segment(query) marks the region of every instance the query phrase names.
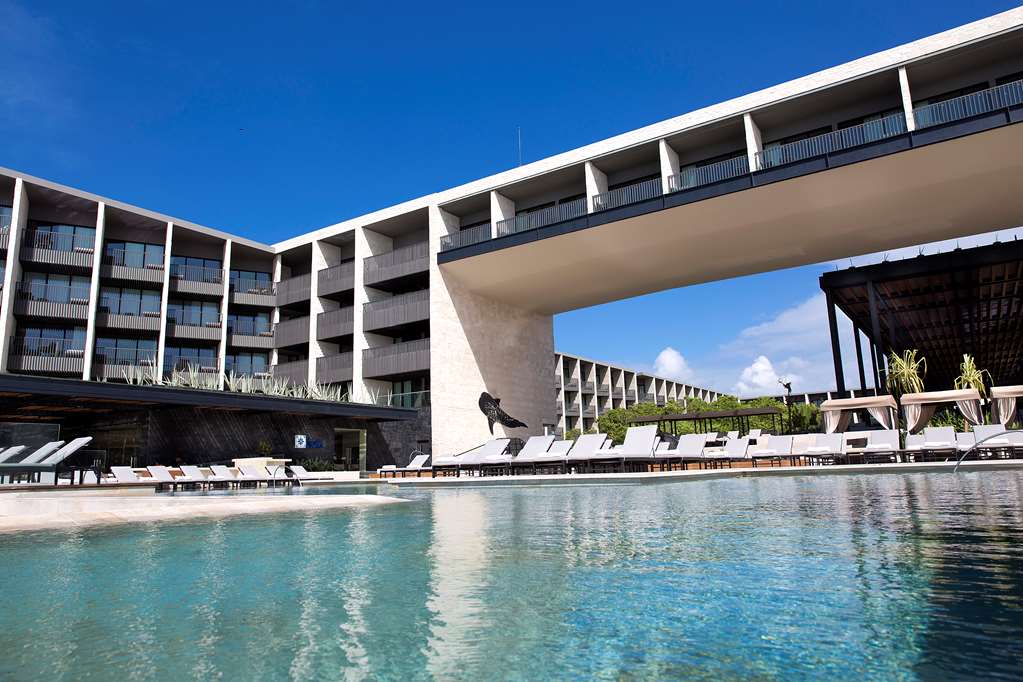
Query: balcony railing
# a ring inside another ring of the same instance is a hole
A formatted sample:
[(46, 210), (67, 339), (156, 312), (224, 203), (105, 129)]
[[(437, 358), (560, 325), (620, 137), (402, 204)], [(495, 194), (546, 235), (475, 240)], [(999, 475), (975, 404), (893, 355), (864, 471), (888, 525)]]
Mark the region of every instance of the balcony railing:
[(301, 317), (282, 321), (275, 326), (274, 341), (274, 347), (279, 348), (295, 345), (307, 344), (309, 341), (309, 332), (310, 320), (308, 316)]
[(499, 237), (537, 228), (575, 218), (585, 215), (588, 210), (585, 197), (535, 211), (497, 222), (496, 227), (496, 235)]
[(276, 304), (274, 284), (265, 280), (258, 280), (254, 278), (235, 278), (230, 281), (231, 303), (244, 305), (272, 307)]
[(312, 277), (311, 273), (306, 273), (285, 279), (277, 283), (276, 288), (277, 295), (276, 297), (277, 305), (280, 306), (307, 300), (311, 297), (311, 285)]
[(445, 251), (487, 241), (492, 238), (492, 225), (489, 223), (472, 227), (447, 235), (440, 237), (440, 251)]
[(353, 289), (354, 287), (354, 279), (355, 261), (350, 261), (321, 270), (317, 273), (318, 279), (318, 295), (325, 296)]
[(260, 349), (269, 349), (273, 348), (274, 329), (267, 321), (247, 319), (228, 320), (228, 342), (230, 346)]
[(87, 286), (80, 286), (34, 282), (17, 282), (15, 293), (15, 310), (17, 314), (75, 320), (88, 320), (88, 307), (89, 291)]
[(157, 350), (147, 349), (122, 348), (97, 346), (95, 353), (95, 363), (114, 366), (149, 366), (157, 360)]
[(163, 262), (146, 261), (144, 253), (122, 249), (112, 249), (104, 253), (101, 258), (101, 276), (121, 280), (137, 282), (146, 282), (158, 284), (163, 283), (164, 266)]
[(579, 381), (576, 379), (565, 379), (565, 390), (578, 390), (579, 386)]
[(218, 268), (199, 266), (171, 264), (170, 277), (171, 292), (210, 296), (223, 296), (223, 271)]
[(57, 234), (31, 231), (25, 235), (25, 241), (22, 247), (21, 256), (23, 260), (31, 262), (85, 269), (92, 268), (94, 253), (94, 241), (83, 236), (68, 234)]
[(172, 338), (209, 341), (219, 341), (221, 337), (221, 319), (219, 315), (212, 319), (208, 318), (204, 321), (197, 316), (186, 315), (179, 317), (172, 315), (168, 315), (167, 324), (168, 336)]
[(300, 360), (280, 363), (272, 367), (272, 373), (274, 377), (288, 379), (293, 383), (300, 384), (304, 384), (308, 383), (308, 360)]
[(364, 329), (369, 330), (386, 328), (429, 319), (430, 309), (429, 290), (422, 290), (399, 295), (389, 298), (364, 304)]
[(429, 266), (429, 247), (427, 242), (418, 242), (413, 244), (378, 255), (365, 258), (364, 263), (364, 282), (370, 285), (426, 271)]
[(669, 192), (677, 192), (718, 182), (741, 176), (749, 173), (748, 156), (742, 156), (717, 162), (703, 166), (683, 168), (679, 174), (669, 177)]
[(430, 365), (430, 339), (423, 339), (370, 348), (363, 351), (363, 373), (365, 377), (393, 375), (424, 370), (428, 369)]
[(624, 389), (620, 387), (614, 387), (612, 390), (612, 396), (615, 398), (623, 398), (625, 394)]
[(595, 386), (594, 382), (590, 381), (583, 381), (582, 384), (582, 391), (588, 393), (593, 393)]
[(353, 352), (347, 352), (321, 357), (316, 359), (316, 381), (320, 383), (337, 383), (349, 381), (353, 378)]
[(907, 132), (906, 121), (903, 113), (897, 113), (876, 120), (868, 121), (858, 125), (771, 148), (765, 149), (757, 154), (760, 169), (778, 166), (889, 138)]
[(133, 331), (143, 331), (158, 332), (160, 328), (160, 315), (158, 311), (154, 313), (145, 312), (140, 315), (123, 314), (111, 313), (103, 308), (97, 312), (97, 327)]
[[(10, 217), (0, 214), (0, 250), (5, 250), (8, 248), (10, 235), (10, 228), (9, 221)], [(7, 221), (9, 222), (2, 222)]]
[(10, 371), (37, 373), (71, 375), (81, 376), (84, 366), (84, 345), (82, 340), (30, 338), (16, 338), (11, 340), (9, 367)]
[(599, 396), (608, 396), (610, 392), (610, 388), (607, 386), (602, 384), (598, 384), (596, 388), (596, 394)]
[(346, 306), (338, 309), (324, 312), (319, 314), (317, 318), (317, 339), (325, 339), (352, 334), (354, 331), (354, 306)]
[(948, 100), (915, 108), (913, 113), (917, 129), (924, 128), (976, 116), (1023, 103), (1023, 79), (977, 92)]
[(192, 355), (180, 355), (172, 359), (167, 359), (164, 363), (164, 373), (169, 374), (176, 372), (186, 372), (193, 371), (205, 374), (214, 374), (219, 372), (219, 362), (218, 358), (203, 357)]
[(383, 395), (376, 397), (374, 401), (377, 405), (393, 407), (410, 408), (418, 408), (427, 407), (431, 404), (430, 399), (430, 391), (420, 391), (404, 393)]
[(661, 196), (662, 192), (662, 182), (660, 178), (655, 178), (615, 189), (605, 193), (594, 195), (593, 200), (594, 212), (602, 211), (636, 203)]

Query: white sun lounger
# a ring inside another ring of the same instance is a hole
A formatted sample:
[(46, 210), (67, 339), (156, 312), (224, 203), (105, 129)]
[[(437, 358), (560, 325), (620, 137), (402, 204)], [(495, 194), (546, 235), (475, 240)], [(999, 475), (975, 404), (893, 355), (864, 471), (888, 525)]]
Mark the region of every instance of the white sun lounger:
[(194, 480), (202, 481), (206, 485), (210, 487), (225, 486), (231, 483), (233, 479), (225, 479), (212, 473), (208, 475), (204, 473), (200, 467), (196, 465), (181, 465), (180, 468), (183, 474)]
[(658, 440), (656, 424), (628, 428), (623, 443), (616, 448), (598, 450), (591, 455), (588, 461), (589, 470), (611, 466), (619, 466), (624, 473), (628, 463), (636, 464), (643, 463), (644, 467), (653, 460), (657, 448)]
[(270, 476), (264, 467), (252, 465), (237, 465), (239, 472), (238, 479), (240, 483), (254, 483), (257, 487), (259, 483), (264, 483), (269, 486), (271, 482)]
[(425, 465), (430, 456), (426, 454), (419, 454), (412, 458), (408, 465), (404, 467), (391, 466), (378, 469), (378, 474), (385, 479), (389, 473), (392, 477), (396, 477), (400, 474), (403, 478), (408, 473), (416, 473), (417, 477), (424, 471), (430, 471), (430, 467)]
[(195, 478), (188, 475), (183, 471), (183, 476), (177, 477), (173, 476), (172, 472), (165, 466), (154, 465), (146, 467), (150, 474), (158, 483), (157, 489), (159, 490), (169, 486), (173, 491), (180, 487), (194, 487), (204, 485), (206, 481), (204, 477)]
[(290, 465), (289, 467), (295, 479), (296, 479), (300, 482), (329, 481), (333, 481), (333, 478), (324, 475), (319, 473), (310, 473), (302, 465)]
[(565, 458), (565, 464), (566, 468), (576, 468), (576, 470), (582, 471), (594, 454), (606, 444), (608, 437), (604, 434), (598, 433), (596, 434), (583, 434), (578, 437)]
[(110, 470), (118, 484), (129, 484), (148, 483), (152, 481), (140, 478), (131, 467), (123, 466), (111, 466)]
[(23, 474), (28, 474), (30, 483), (34, 478), (36, 482), (41, 482), (42, 473), (51, 473), (55, 482), (58, 467), (73, 454), (92, 441), (92, 437), (81, 437), (66, 444), (62, 441), (49, 442), (19, 462), (8, 464), (0, 464), (0, 481), (5, 476), (14, 476), (19, 477)]
[[(0, 454), (0, 463), (5, 463), (9, 462), (22, 453), (27, 447), (23, 445), (17, 445), (4, 449)], [(57, 442), (63, 443), (63, 441), (59, 441)]]
[[(549, 450), (555, 441), (555, 436), (551, 435), (545, 436), (533, 436), (529, 437), (517, 455), (511, 460), (510, 465), (512, 471), (525, 469), (534, 474), (537, 462), (543, 462), (544, 458), (548, 456)], [(559, 458), (564, 459), (563, 453)], [(555, 459), (559, 456), (555, 454)]]
[(210, 468), (213, 474), (229, 485), (240, 486), (241, 480), (230, 468), (224, 465), (211, 465)]
[(705, 460), (703, 453), (706, 442), (706, 434), (682, 434), (679, 438), (675, 448), (669, 448), (667, 443), (659, 444), (655, 454), (655, 461), (663, 472), (666, 465), (669, 469), (677, 462), (684, 467), (690, 462), (698, 462), (702, 465)]
[(748, 459), (747, 452), (749, 445), (749, 438), (734, 438), (727, 440), (723, 449), (704, 451), (704, 457), (707, 462), (715, 467), (719, 467), (723, 464), (727, 463), (730, 469), (732, 461), (740, 461)]
[(783, 459), (793, 459), (792, 450), (793, 436), (789, 435), (770, 435), (765, 446), (756, 445), (749, 448), (747, 452), (747, 456), (751, 461), (752, 465), (756, 467), (759, 461), (767, 460), (773, 467), (776, 462), (780, 465)]
[(462, 470), (469, 471), (479, 467), (479, 460), (488, 457), (501, 454), (507, 449), (510, 439), (493, 439), (481, 445), (460, 454), (452, 456), (433, 457), (431, 475), (435, 478), (438, 471), (450, 470), (460, 475)]
[(842, 433), (831, 433), (829, 434), (816, 434), (815, 440), (813, 445), (806, 448), (802, 454), (811, 464), (835, 463), (843, 455), (844, 437)]

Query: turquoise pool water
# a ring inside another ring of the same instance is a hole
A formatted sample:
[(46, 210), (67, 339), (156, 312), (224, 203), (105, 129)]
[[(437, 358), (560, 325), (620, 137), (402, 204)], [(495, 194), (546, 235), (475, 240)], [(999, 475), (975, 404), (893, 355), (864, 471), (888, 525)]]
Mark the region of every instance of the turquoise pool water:
[(1018, 678), (1023, 654), (1023, 544), (1020, 472), (758, 478), (626, 486), (511, 487), (399, 492), (413, 502), (380, 508), (0, 537), (0, 679), (420, 679), (807, 679), (1000, 679)]

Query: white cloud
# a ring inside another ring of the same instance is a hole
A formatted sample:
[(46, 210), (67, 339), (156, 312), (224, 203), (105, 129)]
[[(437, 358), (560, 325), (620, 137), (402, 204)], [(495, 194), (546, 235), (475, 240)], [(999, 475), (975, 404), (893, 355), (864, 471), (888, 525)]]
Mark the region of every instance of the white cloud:
[(684, 357), (680, 352), (670, 346), (664, 348), (655, 359), (653, 367), (653, 373), (660, 376), (679, 381), (685, 382), (691, 380), (693, 376), (693, 371)]
[(769, 392), (774, 392), (779, 378), (770, 360), (765, 355), (759, 355), (753, 363), (742, 370), (738, 381), (733, 388), (739, 395), (762, 395)]

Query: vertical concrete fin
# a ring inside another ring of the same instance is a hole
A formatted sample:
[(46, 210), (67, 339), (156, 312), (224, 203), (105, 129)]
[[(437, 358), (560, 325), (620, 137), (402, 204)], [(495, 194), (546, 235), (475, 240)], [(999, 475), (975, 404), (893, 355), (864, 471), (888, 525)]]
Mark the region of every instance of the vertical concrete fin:
[(97, 206), (97, 215), (94, 241), (90, 289), (89, 295), (85, 344), (83, 355), (83, 381), (91, 378), (95, 344), (96, 328), (96, 316), (98, 305), (100, 282), (100, 264), (103, 252), (105, 225), (105, 203), (99, 202)]
[(750, 113), (745, 113), (743, 117), (749, 167), (750, 171), (760, 170), (759, 160), (759, 156), (763, 149), (761, 134), (760, 130)]

